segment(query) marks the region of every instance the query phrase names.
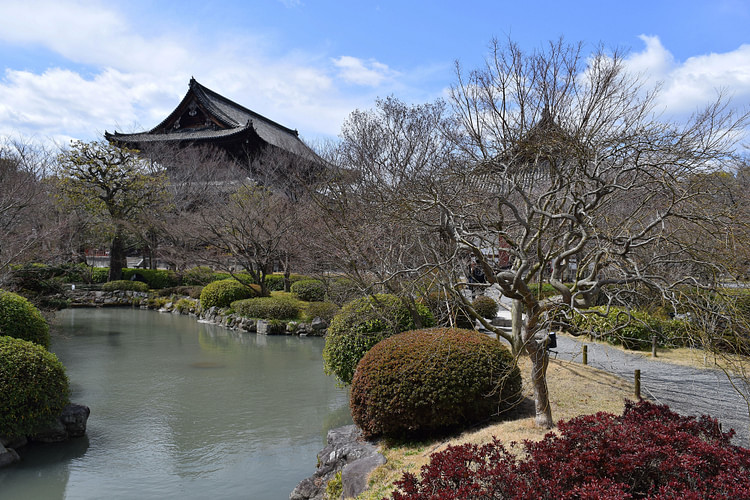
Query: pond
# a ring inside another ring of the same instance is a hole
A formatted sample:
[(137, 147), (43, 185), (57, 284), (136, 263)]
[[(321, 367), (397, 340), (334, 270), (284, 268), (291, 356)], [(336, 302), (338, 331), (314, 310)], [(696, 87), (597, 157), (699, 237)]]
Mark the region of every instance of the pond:
[(56, 331), (51, 347), (66, 367), (71, 383), (72, 401), (91, 407), (86, 437), (61, 444), (29, 446), (19, 449), (23, 461), (0, 471), (0, 496), (4, 499), (132, 499), (205, 498), (286, 499), (298, 482), (315, 471), (317, 453), (324, 445), (328, 429), (351, 423), (346, 390), (337, 387), (333, 378), (324, 375), (321, 355), (324, 342), (321, 338), (269, 337), (230, 331), (214, 325), (198, 323), (194, 318), (134, 309), (71, 309), (58, 313)]

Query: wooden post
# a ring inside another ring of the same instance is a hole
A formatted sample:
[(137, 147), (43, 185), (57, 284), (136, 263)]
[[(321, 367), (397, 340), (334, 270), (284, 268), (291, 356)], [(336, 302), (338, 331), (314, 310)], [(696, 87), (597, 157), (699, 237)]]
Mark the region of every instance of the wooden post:
[(652, 357), (657, 357), (657, 338), (656, 336), (652, 336)]
[(583, 365), (587, 365), (588, 363), (588, 352), (587, 345), (583, 345), (582, 357), (582, 361)]
[(640, 400), (641, 398), (641, 371), (637, 368), (634, 373), (635, 397)]

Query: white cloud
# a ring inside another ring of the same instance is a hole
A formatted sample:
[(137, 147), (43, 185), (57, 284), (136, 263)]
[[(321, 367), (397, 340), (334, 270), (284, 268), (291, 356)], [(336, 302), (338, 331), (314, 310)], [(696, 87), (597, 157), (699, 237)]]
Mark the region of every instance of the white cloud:
[(352, 56), (342, 56), (333, 60), (334, 65), (339, 69), (339, 75), (344, 81), (358, 85), (376, 87), (393, 78), (399, 74), (392, 70), (386, 65), (372, 59), (366, 61)]
[(719, 91), (726, 92), (733, 100), (733, 107), (740, 107), (750, 105), (750, 45), (743, 45), (732, 51), (724, 53), (714, 53), (692, 57), (682, 62), (675, 60), (673, 56), (661, 43), (658, 37), (641, 35), (641, 38), (645, 44), (644, 50), (631, 55), (627, 62), (629, 69), (643, 76), (647, 82), (654, 84), (659, 81), (662, 87), (656, 104), (671, 116), (683, 116), (691, 113), (715, 100)]

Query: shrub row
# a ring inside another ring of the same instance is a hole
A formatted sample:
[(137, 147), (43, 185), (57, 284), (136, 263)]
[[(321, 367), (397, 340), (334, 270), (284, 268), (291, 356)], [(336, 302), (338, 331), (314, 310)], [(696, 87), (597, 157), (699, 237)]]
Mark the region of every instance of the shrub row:
[(299, 301), (289, 296), (283, 296), (275, 297), (259, 297), (235, 301), (231, 303), (231, 308), (238, 314), (252, 318), (267, 319), (288, 320), (297, 319), (301, 311), (301, 305)]
[[(324, 369), (327, 374), (332, 374), (345, 384), (350, 384), (357, 364), (367, 351), (380, 341), (395, 334), (416, 328), (410, 311), (398, 297), (386, 294), (377, 294), (356, 299), (344, 305), (338, 314), (333, 317), (326, 334), (326, 341), (323, 352)], [(423, 327), (434, 326), (434, 319), (428, 309), (423, 304), (415, 304)]]
[(102, 285), (102, 289), (105, 291), (126, 291), (149, 292), (149, 285), (145, 282), (125, 280), (114, 280), (116, 281), (107, 282)]
[(293, 293), (301, 300), (309, 302), (320, 302), (325, 300), (326, 294), (326, 289), (325, 285), (321, 280), (309, 279), (305, 279), (294, 282), (289, 289)]
[(202, 290), (200, 296), (200, 301), (202, 309), (207, 309), (213, 307), (225, 308), (230, 306), (233, 302), (261, 295), (261, 291), (259, 286), (254, 284), (245, 284), (241, 283), (235, 279), (231, 278), (212, 282), (205, 286)]
[(350, 405), (354, 422), (362, 429), (366, 437), (384, 436), (398, 438), (421, 436), (431, 432), (465, 427), (495, 417), (519, 401), (521, 394), (521, 375), (510, 352), (497, 340), (472, 330), (437, 328), (408, 331), (383, 340), (370, 349), (358, 364), (352, 383)]
[(683, 345), (687, 342), (690, 326), (685, 320), (664, 320), (641, 311), (629, 311), (614, 307), (598, 306), (590, 309), (587, 313), (573, 313), (569, 327), (577, 333), (590, 333), (592, 337), (631, 349), (638, 350), (648, 350), (652, 344), (652, 337), (656, 336), (658, 345), (671, 347)]
[(483, 446), (468, 444), (454, 446), (432, 455), (429, 463), (421, 469), (421, 478), (405, 472), (391, 498), (398, 500), (488, 498), (526, 499), (531, 498), (555, 499), (690, 498), (734, 499), (750, 497), (750, 450), (731, 445), (730, 441), (733, 431), (722, 433), (717, 421), (709, 417), (683, 417), (662, 406), (643, 401), (638, 403), (627, 402), (622, 417), (606, 413), (583, 416), (559, 424), (557, 433), (550, 433), (540, 442), (525, 441), (522, 454), (509, 452), (498, 439)]

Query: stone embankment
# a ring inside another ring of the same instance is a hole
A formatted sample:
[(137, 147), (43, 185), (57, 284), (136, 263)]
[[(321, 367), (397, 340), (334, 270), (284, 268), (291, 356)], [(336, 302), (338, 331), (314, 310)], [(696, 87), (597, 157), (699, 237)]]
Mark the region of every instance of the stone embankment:
[(385, 457), (377, 451), (376, 443), (365, 441), (360, 430), (354, 424), (330, 430), (327, 435), (327, 446), (318, 453), (318, 467), (314, 475), (301, 481), (290, 495), (290, 500), (324, 500), (328, 483), (340, 471), (343, 490), (342, 498), (354, 498), (366, 489), (368, 476), (377, 467), (386, 463)]
[(294, 321), (287, 321), (283, 322), (249, 318), (236, 314), (225, 314), (220, 308), (212, 307), (206, 310), (201, 310), (197, 300), (183, 297), (184, 301), (174, 300), (166, 303), (159, 308), (149, 305), (149, 293), (130, 291), (120, 291), (82, 290), (67, 290), (66, 295), (71, 307), (138, 307), (142, 309), (154, 309), (166, 313), (190, 315), (203, 322), (220, 325), (229, 329), (250, 333), (269, 335), (324, 336), (328, 326), (325, 321), (317, 317), (310, 322)]
[(14, 438), (0, 436), (0, 468), (11, 464), (21, 459), (15, 449), (25, 446), (29, 442), (54, 443), (66, 441), (72, 438), (85, 436), (87, 421), (90, 414), (89, 407), (78, 404), (69, 404), (63, 410), (60, 416), (46, 428), (41, 429), (31, 436), (14, 437)]

